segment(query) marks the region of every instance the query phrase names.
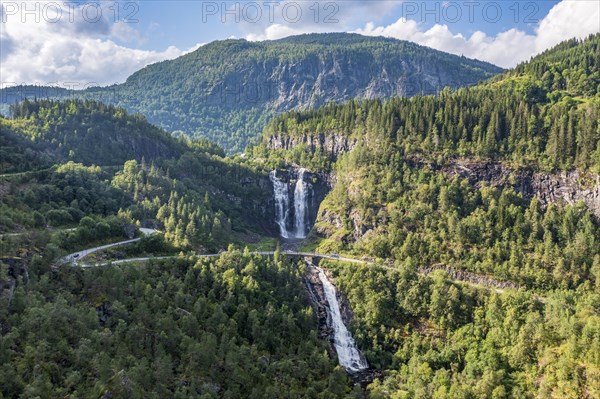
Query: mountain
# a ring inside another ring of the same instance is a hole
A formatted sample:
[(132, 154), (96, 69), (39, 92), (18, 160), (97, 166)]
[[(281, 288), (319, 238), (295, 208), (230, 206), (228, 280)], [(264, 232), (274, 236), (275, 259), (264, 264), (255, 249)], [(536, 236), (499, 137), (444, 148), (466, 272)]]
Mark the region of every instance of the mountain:
[(177, 59), (153, 64), (133, 74), (123, 84), (102, 88), (91, 88), (81, 92), (21, 87), (4, 90), (1, 96), (3, 103), (11, 103), (27, 95), (64, 97), (69, 94), (122, 106), (130, 112), (143, 114), (151, 122), (171, 131), (182, 131), (189, 135), (207, 138), (218, 143), (229, 153), (241, 151), (258, 136), (263, 127), (274, 115), (287, 110), (316, 108), (330, 102), (341, 102), (356, 98), (382, 98), (436, 93), (447, 86), (454, 88), (471, 85), (499, 73), (501, 69), (490, 64), (445, 53), (405, 41), (380, 37), (367, 37), (355, 34), (336, 33), (302, 35), (273, 41), (253, 42), (242, 40), (215, 41)]
[(575, 40), (568, 41), (505, 73), (472, 87), (455, 90), (444, 90), (436, 96), (419, 96), (412, 98), (396, 98), (385, 101), (377, 100), (353, 100), (341, 105), (331, 104), (315, 110), (287, 113), (275, 118), (264, 130), (258, 156), (266, 156), (265, 150), (284, 150), (281, 154), (291, 160), (295, 157), (313, 157), (313, 162), (332, 161), (361, 143), (379, 150), (392, 150), (404, 155), (408, 154), (430, 160), (447, 157), (463, 157), (467, 156), (511, 162), (519, 166), (533, 165), (544, 170), (580, 168), (600, 172), (600, 149), (598, 145), (598, 124), (600, 96), (600, 35), (595, 35), (582, 42)]
[(87, 100), (71, 100), (59, 102), (51, 100), (25, 101), (13, 107), (13, 119), (0, 118), (0, 156), (0, 187), (2, 191), (0, 232), (25, 230), (40, 227), (42, 221), (55, 228), (79, 223), (84, 216), (103, 218), (116, 217), (121, 211), (128, 215), (123, 220), (163, 228), (167, 242), (183, 249), (223, 249), (238, 233), (249, 237), (272, 233), (274, 222), (268, 222), (272, 213), (269, 191), (263, 188), (269, 184), (268, 176), (242, 162), (224, 158), (223, 149), (203, 139), (192, 140), (186, 137), (177, 138), (148, 122), (139, 115), (130, 115), (123, 109)]
[(473, 87), (442, 91), (439, 95), (381, 100), (354, 100), (341, 105), (329, 105), (316, 110), (286, 113), (274, 119), (265, 129), (262, 142), (251, 152), (274, 167), (306, 168), (314, 172), (330, 172), (335, 185), (318, 209), (313, 236), (329, 251), (347, 251), (400, 260), (413, 259), (421, 268), (442, 263), (463, 270), (488, 274), (532, 287), (575, 287), (587, 280), (598, 281), (600, 192), (600, 33), (583, 41), (570, 40), (501, 75)]
[[(600, 212), (600, 179), (599, 56), (600, 34), (581, 41), (568, 41), (512, 70), (469, 88), (443, 90), (437, 95), (381, 100), (357, 100), (279, 115), (264, 129), (262, 141), (243, 156), (225, 157), (222, 149), (204, 140), (175, 137), (123, 109), (91, 101), (25, 101), (13, 107), (13, 118), (0, 120), (0, 397), (18, 397), (385, 398), (600, 398)], [(100, 262), (95, 268), (60, 263), (66, 254), (124, 240), (128, 243), (89, 254), (77, 264)], [(276, 227), (298, 238), (283, 244), (328, 255), (306, 257), (277, 249)], [(343, 353), (370, 366), (356, 373), (343, 368)], [(137, 226), (152, 227), (161, 231), (132, 242)], [(299, 243), (308, 227), (313, 230)]]

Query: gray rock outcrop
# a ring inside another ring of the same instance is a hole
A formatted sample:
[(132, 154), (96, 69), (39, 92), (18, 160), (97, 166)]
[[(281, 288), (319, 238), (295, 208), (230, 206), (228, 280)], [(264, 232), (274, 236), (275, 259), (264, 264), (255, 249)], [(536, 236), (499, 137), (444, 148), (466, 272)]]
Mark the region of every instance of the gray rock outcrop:
[(552, 203), (559, 204), (573, 205), (580, 201), (584, 203), (590, 211), (600, 218), (600, 176), (589, 173), (583, 173), (577, 170), (560, 172), (555, 174), (549, 173), (537, 172), (527, 169), (516, 170), (495, 162), (483, 162), (468, 160), (453, 160), (441, 169), (450, 176), (456, 175), (468, 179), (469, 183), (477, 187), (483, 183), (500, 188), (511, 187), (528, 199), (537, 197), (542, 205), (546, 206)]

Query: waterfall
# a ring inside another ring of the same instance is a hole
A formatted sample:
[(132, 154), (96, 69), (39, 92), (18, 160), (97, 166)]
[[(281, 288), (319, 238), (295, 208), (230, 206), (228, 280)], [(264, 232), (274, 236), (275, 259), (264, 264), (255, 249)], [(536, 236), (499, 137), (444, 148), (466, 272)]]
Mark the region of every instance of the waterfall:
[(289, 212), (289, 199), (287, 183), (280, 180), (276, 175), (276, 171), (270, 171), (270, 179), (273, 185), (275, 204), (275, 219), (280, 229), (280, 233), (283, 238), (290, 238), (290, 234), (287, 229), (287, 220)]
[(327, 309), (328, 319), (331, 323), (334, 333), (334, 344), (340, 364), (350, 372), (356, 372), (369, 368), (368, 364), (357, 347), (355, 341), (343, 322), (339, 305), (337, 299), (335, 286), (331, 283), (322, 269), (314, 265), (310, 266), (317, 268), (320, 281), (321, 281), (328, 305)]
[(305, 168), (301, 168), (298, 172), (297, 182), (296, 183), (294, 193), (295, 238), (306, 238), (307, 231), (306, 231), (308, 212), (308, 207), (306, 183), (304, 181)]
[(304, 181), (305, 169), (302, 168), (298, 170), (298, 174), (293, 193), (293, 211), (290, 207), (290, 190), (287, 183), (278, 178), (275, 170), (270, 172), (270, 179), (273, 185), (275, 205), (275, 220), (280, 230), (281, 237), (287, 239), (303, 239), (307, 236), (309, 225), (309, 213), (308, 202), (310, 195), (309, 185)]

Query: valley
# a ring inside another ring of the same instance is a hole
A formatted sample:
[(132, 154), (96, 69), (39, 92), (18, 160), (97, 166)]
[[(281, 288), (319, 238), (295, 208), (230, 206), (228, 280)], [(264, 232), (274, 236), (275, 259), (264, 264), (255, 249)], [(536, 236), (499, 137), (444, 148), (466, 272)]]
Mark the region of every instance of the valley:
[[(174, 60), (151, 65), (132, 75), (120, 88), (126, 94), (118, 101), (99, 102), (103, 88), (90, 88), (78, 98), (20, 99), (0, 121), (0, 397), (259, 398), (598, 398), (600, 394), (600, 34), (569, 40), (507, 71), (479, 61), (451, 55), (393, 39), (368, 38), (352, 34), (303, 35), (268, 42), (217, 41)], [(279, 91), (253, 106), (214, 102), (217, 91), (266, 75)], [(194, 94), (199, 100), (182, 105), (179, 97)], [(188, 79), (185, 93), (172, 89)]]

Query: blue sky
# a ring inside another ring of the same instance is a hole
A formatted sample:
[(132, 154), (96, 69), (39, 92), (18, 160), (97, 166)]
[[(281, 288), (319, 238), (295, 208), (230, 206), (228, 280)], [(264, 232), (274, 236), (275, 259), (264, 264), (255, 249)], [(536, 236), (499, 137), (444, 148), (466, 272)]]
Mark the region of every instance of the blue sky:
[[(469, 36), (476, 31), (482, 31), (491, 36), (514, 27), (532, 35), (538, 22), (546, 16), (551, 8), (560, 1), (551, 0), (547, 1), (480, 1), (476, 2), (464, 1), (395, 1), (387, 7), (372, 7), (372, 12), (355, 15), (350, 22), (345, 20), (331, 26), (332, 30), (342, 27), (346, 30), (354, 30), (364, 27), (366, 23), (373, 22), (382, 25), (389, 25), (402, 17), (417, 20), (425, 31), (437, 23), (447, 24), (453, 32)], [(254, 24), (262, 27), (261, 23), (244, 23), (243, 16), (255, 17), (249, 14), (252, 9), (239, 9), (240, 22), (236, 23), (234, 14), (225, 14), (224, 10), (234, 10), (236, 3), (243, 4), (248, 2), (231, 2), (169, 1), (143, 0), (138, 2), (139, 8), (135, 10), (131, 8), (126, 12), (134, 12), (138, 22), (133, 24), (145, 37), (144, 42), (140, 43), (140, 48), (158, 50), (173, 44), (181, 48), (189, 48), (197, 44), (232, 37), (244, 38), (248, 33), (255, 30)], [(345, 10), (351, 13), (353, 6), (343, 3), (370, 3), (366, 1), (349, 1), (337, 2), (339, 9), (329, 7), (325, 11), (328, 1), (321, 1), (320, 12), (321, 26), (328, 27), (324, 20), (329, 12), (335, 16), (341, 14), (346, 18)], [(314, 21), (316, 8), (307, 10), (297, 25)], [(260, 5), (263, 13), (263, 19), (267, 19), (268, 8), (263, 1), (251, 2)], [(275, 18), (280, 18), (284, 12), (282, 8), (272, 6)], [(296, 2), (303, 5), (305, 10), (316, 4), (314, 0)], [(217, 9), (215, 15), (209, 4), (217, 4)], [(290, 7), (286, 12), (293, 13)], [(222, 18), (227, 19), (224, 24)]]
[(151, 63), (180, 56), (194, 50), (211, 41), (233, 37), (254, 40), (276, 39), (296, 34), (315, 32), (352, 32), (407, 40), (444, 51), (486, 61), (509, 68), (568, 38), (585, 36), (600, 31), (600, 0), (512, 1), (404, 1), (384, 0), (304, 1), (282, 0), (246, 1), (159, 1), (155, 0), (127, 1), (102, 0), (98, 2), (77, 1), (76, 5), (60, 1), (40, 0), (26, 2), (2, 0), (0, 11), (0, 81), (3, 87), (17, 84), (52, 84), (80, 88), (91, 85), (107, 85), (124, 81), (130, 74)]

